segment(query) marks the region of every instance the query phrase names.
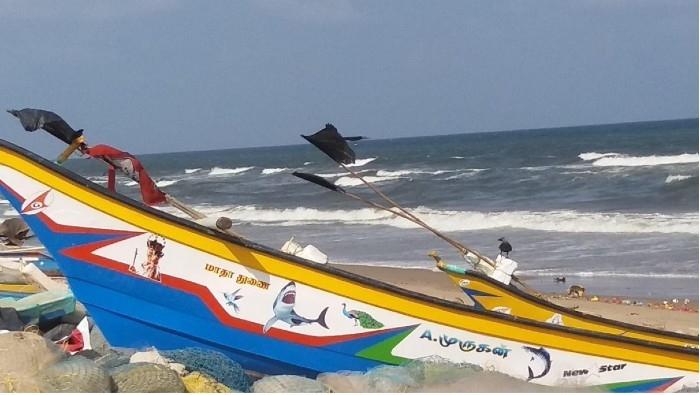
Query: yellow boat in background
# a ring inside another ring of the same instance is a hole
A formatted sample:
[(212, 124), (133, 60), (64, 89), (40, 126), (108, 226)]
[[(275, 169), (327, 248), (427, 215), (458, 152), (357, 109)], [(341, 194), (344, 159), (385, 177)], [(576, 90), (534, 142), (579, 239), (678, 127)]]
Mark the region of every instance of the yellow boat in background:
[(542, 298), (524, 291), (511, 284), (507, 285), (478, 271), (466, 269), (445, 263), (432, 252), (430, 256), (436, 257), (437, 267), (447, 274), (452, 281), (462, 289), (469, 299), (468, 303), (477, 309), (485, 311), (499, 312), (536, 321), (549, 323), (630, 338), (676, 346), (698, 348), (698, 337), (641, 326), (631, 324), (584, 313), (552, 303)]

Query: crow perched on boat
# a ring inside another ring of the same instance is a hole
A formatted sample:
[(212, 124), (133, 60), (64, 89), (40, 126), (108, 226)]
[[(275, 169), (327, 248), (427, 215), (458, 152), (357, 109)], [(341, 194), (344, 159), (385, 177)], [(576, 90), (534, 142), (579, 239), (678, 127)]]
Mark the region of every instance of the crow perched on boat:
[(499, 248), (501, 254), (505, 253), (505, 255), (507, 258), (509, 254), (512, 250), (512, 247), (510, 243), (504, 238), (506, 237), (502, 237), (497, 240), (502, 242), (500, 243)]

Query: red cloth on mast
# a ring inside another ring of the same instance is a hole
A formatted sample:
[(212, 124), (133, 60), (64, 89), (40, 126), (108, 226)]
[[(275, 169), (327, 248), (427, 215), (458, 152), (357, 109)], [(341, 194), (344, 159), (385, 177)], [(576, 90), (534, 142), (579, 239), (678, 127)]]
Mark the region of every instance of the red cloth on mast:
[(94, 158), (106, 160), (110, 166), (108, 173), (108, 187), (113, 191), (115, 186), (115, 175), (114, 168), (118, 168), (128, 176), (138, 182), (141, 190), (142, 200), (149, 205), (154, 205), (162, 203), (166, 201), (165, 194), (157, 188), (155, 184), (141, 164), (139, 160), (127, 152), (121, 151), (113, 147), (106, 145), (97, 145), (93, 147), (86, 148), (83, 152)]

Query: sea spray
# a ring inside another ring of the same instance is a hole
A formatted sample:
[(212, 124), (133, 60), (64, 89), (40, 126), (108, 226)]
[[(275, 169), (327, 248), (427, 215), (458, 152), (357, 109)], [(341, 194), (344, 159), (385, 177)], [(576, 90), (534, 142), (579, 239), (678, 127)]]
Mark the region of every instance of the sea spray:
[(210, 176), (231, 175), (239, 174), (247, 171), (253, 169), (253, 168), (254, 167), (251, 166), (247, 167), (240, 167), (231, 169), (229, 168), (225, 168), (215, 167), (210, 170), (209, 174)]
[[(681, 233), (698, 234), (698, 214), (658, 214), (652, 215), (640, 213), (592, 213), (569, 210), (559, 210), (544, 212), (533, 211), (489, 212), (438, 210), (420, 206), (409, 210), (441, 231), (467, 231), (506, 228), (517, 228), (551, 232), (592, 233)], [(269, 223), (273, 223), (279, 226), (299, 226), (307, 224), (338, 223), (389, 226), (403, 229), (418, 228), (418, 225), (385, 211), (371, 208), (364, 208), (352, 210), (326, 210), (304, 207), (281, 209), (262, 208), (257, 206), (194, 206), (202, 212), (229, 216), (236, 220), (262, 225)]]
[(693, 154), (689, 154), (665, 156), (658, 156), (654, 155), (650, 156), (607, 156), (596, 160), (591, 164), (594, 166), (624, 166), (629, 167), (666, 165), (692, 163), (698, 163), (699, 157), (697, 153)]

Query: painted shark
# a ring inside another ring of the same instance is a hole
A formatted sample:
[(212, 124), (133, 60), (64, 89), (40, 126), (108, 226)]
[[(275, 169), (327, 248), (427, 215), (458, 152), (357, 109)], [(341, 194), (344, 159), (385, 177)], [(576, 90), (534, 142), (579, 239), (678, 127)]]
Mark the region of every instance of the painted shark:
[(301, 316), (294, 311), (296, 296), (296, 286), (294, 282), (290, 282), (280, 291), (273, 304), (273, 310), (274, 316), (267, 321), (263, 328), (263, 333), (266, 333), (278, 320), (287, 323), (292, 327), (307, 324), (317, 323), (328, 330), (325, 319), (328, 307), (324, 308), (316, 319), (310, 319)]

